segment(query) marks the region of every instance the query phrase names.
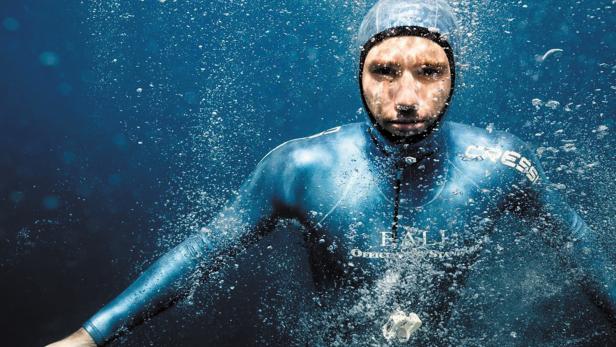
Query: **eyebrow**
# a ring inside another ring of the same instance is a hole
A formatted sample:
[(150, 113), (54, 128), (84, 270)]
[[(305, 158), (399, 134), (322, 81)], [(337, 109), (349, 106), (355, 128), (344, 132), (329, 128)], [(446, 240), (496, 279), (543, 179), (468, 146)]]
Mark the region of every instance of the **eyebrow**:
[[(419, 61), (417, 65), (422, 66), (432, 66), (437, 67), (442, 69), (446, 69), (449, 65), (448, 63), (435, 61), (433, 60), (421, 60), (423, 61)], [(373, 60), (370, 65), (379, 65), (383, 66), (388, 65), (400, 65), (400, 64), (392, 60)]]
[(400, 64), (394, 61), (390, 60), (373, 60), (370, 65), (400, 65)]
[(418, 65), (423, 66), (432, 66), (437, 67), (442, 69), (446, 69), (449, 65), (448, 63), (440, 62), (429, 60), (423, 60), (425, 61), (421, 61)]

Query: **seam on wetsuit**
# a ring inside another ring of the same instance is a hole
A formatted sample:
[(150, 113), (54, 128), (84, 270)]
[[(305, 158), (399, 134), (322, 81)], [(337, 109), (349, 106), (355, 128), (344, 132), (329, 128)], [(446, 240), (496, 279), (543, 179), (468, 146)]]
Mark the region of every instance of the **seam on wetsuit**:
[(447, 160), (454, 169), (458, 171), (461, 175), (471, 183), (478, 189), (481, 189), (481, 187), (473, 180), (460, 169), (449, 159), (447, 159)]
[(82, 327), (88, 332), (94, 341), (97, 346), (98, 346), (102, 345), (105, 341), (103, 334), (101, 333), (91, 320), (88, 320)]
[(338, 201), (336, 203), (325, 215), (317, 224), (318, 227), (322, 227), (321, 223), (325, 221), (325, 220), (330, 214), (334, 212), (343, 200), (345, 199), (349, 192), (351, 187), (355, 180), (357, 175), (357, 173), (355, 173), (349, 180), (344, 190), (342, 195)]

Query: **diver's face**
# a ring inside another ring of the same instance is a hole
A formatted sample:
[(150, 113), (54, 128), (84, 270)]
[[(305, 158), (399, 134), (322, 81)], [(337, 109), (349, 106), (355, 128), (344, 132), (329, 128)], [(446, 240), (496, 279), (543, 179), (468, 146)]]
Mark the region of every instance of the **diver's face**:
[(399, 137), (411, 137), (423, 134), (437, 122), (447, 102), (451, 89), (451, 76), (448, 58), (443, 48), (429, 39), (411, 36), (402, 36), (385, 39), (370, 50), (365, 60), (362, 76), (363, 92), (366, 102), (377, 123), (388, 132)]

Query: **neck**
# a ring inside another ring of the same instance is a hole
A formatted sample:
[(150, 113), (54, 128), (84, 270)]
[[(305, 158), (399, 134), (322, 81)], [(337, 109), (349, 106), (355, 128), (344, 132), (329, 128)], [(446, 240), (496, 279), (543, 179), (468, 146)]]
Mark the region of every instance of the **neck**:
[(427, 157), (431, 157), (442, 151), (444, 143), (441, 138), (442, 131), (441, 129), (442, 125), (441, 121), (421, 135), (406, 138), (391, 135), (376, 124), (368, 119), (368, 132), (372, 140), (382, 155), (398, 159), (411, 157), (418, 161)]

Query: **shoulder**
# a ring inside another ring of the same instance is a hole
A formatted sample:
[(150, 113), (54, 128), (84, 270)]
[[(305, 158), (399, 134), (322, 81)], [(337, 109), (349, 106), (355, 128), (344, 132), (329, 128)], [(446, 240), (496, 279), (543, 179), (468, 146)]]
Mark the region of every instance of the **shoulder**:
[(508, 180), (525, 181), (535, 184), (540, 178), (542, 170), (533, 150), (523, 141), (513, 134), (503, 131), (494, 131), (452, 122), (447, 122), (444, 128), (447, 134), (449, 147), (453, 149), (453, 160), (459, 165), (470, 171), (478, 170), (485, 174), (495, 173), (497, 177)]
[(351, 123), (326, 130), (306, 137), (294, 139), (283, 143), (272, 150), (260, 161), (259, 166), (273, 166), (279, 169), (283, 167), (299, 169), (298, 168), (314, 166), (314, 165), (323, 166), (337, 165), (341, 156), (348, 156), (354, 153), (359, 153), (364, 143), (365, 138), (362, 134), (362, 123)]
[(460, 147), (465, 148), (469, 146), (480, 146), (513, 150), (523, 150), (526, 145), (523, 141), (516, 136), (508, 132), (495, 130), (491, 130), (454, 122), (446, 122), (444, 128), (448, 133), (450, 141), (458, 148)]
[(251, 187), (266, 187), (280, 200), (290, 205), (294, 204), (310, 185), (311, 178), (322, 177), (335, 170), (345, 166), (345, 162), (352, 160), (357, 156), (352, 153), (360, 154), (364, 139), (362, 135), (362, 128), (360, 124), (349, 124), (326, 130), (316, 134), (302, 138), (294, 139), (283, 143), (272, 150), (261, 160), (254, 171), (250, 180)]

